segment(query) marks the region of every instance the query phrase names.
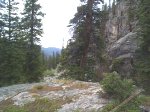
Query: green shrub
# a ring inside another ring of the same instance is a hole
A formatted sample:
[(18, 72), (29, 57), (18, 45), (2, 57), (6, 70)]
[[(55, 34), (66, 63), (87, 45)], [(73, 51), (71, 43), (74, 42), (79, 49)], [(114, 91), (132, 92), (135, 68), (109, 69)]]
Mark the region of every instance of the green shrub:
[(148, 106), (150, 106), (150, 96), (148, 96), (142, 95), (138, 97), (138, 99), (141, 103), (141, 105)]
[(119, 100), (122, 100), (126, 98), (130, 95), (134, 88), (133, 85), (133, 81), (128, 79), (123, 79), (123, 81), (117, 72), (112, 72), (114, 73), (110, 73), (104, 74), (104, 78), (101, 82), (103, 88), (106, 93), (110, 96)]
[(84, 80), (84, 71), (78, 66), (69, 66), (68, 69), (68, 73), (66, 74), (69, 74), (68, 77), (71, 78), (79, 80)]
[(109, 112), (110, 111), (117, 106), (118, 103), (114, 101), (113, 101), (109, 103), (103, 108), (103, 110), (99, 112)]
[[(136, 97), (135, 99), (128, 103), (124, 105), (114, 112), (140, 112), (140, 107), (139, 109), (140, 103), (140, 102)], [(111, 102), (104, 107), (102, 111), (99, 112), (110, 112), (111, 111), (121, 103), (122, 102), (118, 101), (115, 100)]]
[(122, 58), (118, 59), (114, 59), (112, 62), (112, 69), (113, 71), (117, 71), (118, 72), (120, 68), (120, 66), (124, 64), (124, 59)]
[[(132, 94), (132, 92), (135, 88), (135, 86), (133, 86), (133, 81), (128, 79), (121, 79), (121, 77), (117, 74), (119, 73), (114, 72), (113, 73), (109, 73), (105, 74), (105, 76), (101, 83), (105, 92), (110, 96), (112, 96), (113, 100), (108, 104), (105, 106), (101, 112), (109, 112), (113, 110), (113, 109), (119, 105), (127, 98)], [(150, 97), (148, 96), (139, 96), (135, 98), (130, 101), (126, 104), (125, 104), (122, 106), (116, 111), (114, 112), (140, 112), (140, 105), (150, 105), (150, 100), (149, 102)]]
[(149, 84), (150, 78), (150, 55), (139, 55), (138, 53), (137, 58), (134, 65), (135, 70), (136, 74), (136, 81), (139, 87), (140, 85), (144, 90), (144, 94), (150, 95), (150, 88)]
[(54, 69), (48, 70), (48, 69), (43, 72), (43, 76), (54, 76), (55, 74), (55, 70)]

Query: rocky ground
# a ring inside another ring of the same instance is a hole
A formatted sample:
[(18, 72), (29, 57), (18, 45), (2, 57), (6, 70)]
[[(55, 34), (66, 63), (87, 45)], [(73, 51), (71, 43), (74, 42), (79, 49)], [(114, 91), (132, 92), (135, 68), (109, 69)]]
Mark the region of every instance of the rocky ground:
[(10, 100), (12, 104), (12, 105), (23, 106), (31, 102), (34, 102), (37, 98), (40, 99), (46, 98), (54, 101), (59, 99), (59, 102), (62, 102), (60, 108), (57, 109), (57, 112), (74, 112), (78, 110), (88, 112), (98, 111), (102, 109), (102, 107), (108, 103), (108, 100), (104, 99), (100, 96), (99, 92), (103, 90), (101, 88), (99, 84), (99, 83), (86, 82), (80, 81), (67, 80), (63, 79), (58, 79), (50, 77), (45, 77), (43, 82), (40, 83), (26, 84), (15, 85), (7, 87), (0, 88), (0, 107), (4, 105), (4, 102)]

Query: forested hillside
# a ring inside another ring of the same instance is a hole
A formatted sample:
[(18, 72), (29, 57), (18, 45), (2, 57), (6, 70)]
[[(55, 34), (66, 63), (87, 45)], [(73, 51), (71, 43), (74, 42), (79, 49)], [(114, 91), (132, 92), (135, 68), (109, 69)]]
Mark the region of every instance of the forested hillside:
[(42, 47), (42, 52), (47, 56), (52, 56), (54, 52), (55, 53), (61, 54), (61, 49), (53, 47), (50, 47), (46, 48)]
[(48, 47), (50, 48), (43, 48), (41, 49), (42, 55), (42, 64), (44, 68), (44, 70), (48, 69), (47, 70), (55, 69), (59, 63), (60, 61), (61, 49), (53, 47)]

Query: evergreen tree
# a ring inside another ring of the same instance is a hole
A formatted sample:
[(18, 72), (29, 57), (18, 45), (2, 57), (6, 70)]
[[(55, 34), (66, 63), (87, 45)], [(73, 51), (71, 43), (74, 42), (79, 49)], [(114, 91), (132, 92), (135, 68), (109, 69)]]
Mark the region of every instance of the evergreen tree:
[(22, 14), (23, 15), (22, 22), (22, 28), (24, 33), (23, 35), (27, 43), (26, 50), (26, 58), (25, 71), (27, 76), (26, 76), (28, 81), (31, 82), (31, 81), (35, 81), (39, 80), (42, 71), (41, 70), (42, 65), (41, 64), (41, 47), (36, 44), (40, 41), (39, 36), (42, 36), (42, 24), (41, 22), (44, 15), (40, 10), (41, 8), (40, 4), (36, 3), (39, 1), (37, 0), (26, 0), (24, 10)]
[(14, 0), (5, 0), (5, 2), (3, 1), (1, 5), (2, 7), (1, 12), (2, 10), (1, 18), (0, 20), (2, 24), (1, 23), (1, 28), (0, 45), (0, 63), (0, 86), (3, 85), (12, 84), (17, 83), (22, 80), (21, 77), (21, 76), (23, 73), (23, 69), (22, 65), (24, 62), (24, 54), (23, 50), (21, 46), (22, 46), (21, 41), (18, 41), (18, 35), (17, 35), (19, 31), (18, 28), (18, 24), (17, 24), (19, 20), (18, 14), (16, 13), (18, 8), (17, 7), (18, 2), (17, 4)]
[(5, 6), (5, 2), (1, 0), (0, 1), (0, 37), (1, 39), (4, 35), (4, 28), (5, 24), (2, 18), (3, 17), (3, 13)]
[(37, 0), (26, 0), (24, 12), (22, 15), (22, 19), (21, 22), (17, 12), (18, 8), (17, 5), (19, 4), (13, 0), (1, 0), (0, 3), (0, 63), (0, 86), (4, 85), (17, 83), (25, 81), (34, 81), (38, 80), (40, 76), (42, 71), (41, 68), (41, 49), (39, 45), (36, 44), (39, 42), (39, 36), (41, 36), (42, 32), (41, 25), (42, 27), (41, 20), (44, 14), (40, 11), (41, 5), (37, 4)]
[(56, 53), (56, 66), (54, 67), (58, 67), (57, 66), (60, 62), (60, 55), (57, 51)]
[(138, 0), (139, 2), (139, 7), (138, 5), (139, 9), (138, 11), (139, 13), (139, 23), (140, 29), (139, 33), (141, 45), (140, 43), (140, 49), (136, 52), (138, 53), (137, 60), (137, 65), (136, 63), (137, 71), (138, 75), (139, 73), (139, 78), (142, 82), (139, 83), (143, 86), (144, 89), (145, 87), (146, 92), (150, 93), (150, 87), (147, 85), (149, 85), (150, 75), (150, 43), (149, 45), (150, 41), (150, 36), (149, 38), (150, 32), (150, 14), (149, 16), (150, 8), (150, 0)]
[[(62, 56), (62, 64), (69, 69), (71, 77), (73, 77), (82, 80), (94, 79), (95, 77), (95, 69), (98, 64), (99, 64), (101, 56), (102, 46), (102, 35), (100, 35), (100, 25), (102, 21), (102, 17), (101, 15), (102, 11), (98, 8), (98, 4), (99, 4), (103, 1), (97, 0), (88, 0), (87, 2), (83, 0), (82, 2), (84, 2), (83, 5), (77, 8), (77, 12), (74, 17), (70, 22), (70, 25), (68, 26), (72, 26), (73, 30), (73, 35), (72, 39), (69, 40), (67, 48), (63, 51)], [(85, 79), (85, 75), (86, 73), (86, 77)]]
[(112, 13), (114, 17), (116, 13), (116, 2), (117, 1), (113, 0), (112, 7)]
[(48, 59), (46, 55), (45, 56), (44, 52), (41, 53), (42, 57), (42, 61), (43, 69), (46, 70), (48, 65)]
[[(132, 0), (127, 0), (128, 8), (128, 12), (127, 10), (128, 16), (128, 22), (129, 30), (131, 33), (133, 29), (132, 22), (136, 21), (135, 18), (136, 20), (135, 16), (136, 18), (136, 13), (137, 7), (136, 9), (137, 4), (135, 3), (138, 2), (134, 0), (130, 1)], [(133, 6), (133, 4), (134, 4), (134, 5)]]
[(19, 18), (17, 13), (18, 9), (17, 5), (19, 4), (13, 0), (5, 0), (5, 5), (4, 12), (5, 12), (2, 17), (2, 22), (3, 20), (5, 24), (4, 28), (5, 38), (6, 38), (11, 41), (12, 40), (16, 40), (16, 36), (17, 38), (16, 33), (18, 26)]
[(109, 12), (111, 9), (111, 0), (109, 0)]

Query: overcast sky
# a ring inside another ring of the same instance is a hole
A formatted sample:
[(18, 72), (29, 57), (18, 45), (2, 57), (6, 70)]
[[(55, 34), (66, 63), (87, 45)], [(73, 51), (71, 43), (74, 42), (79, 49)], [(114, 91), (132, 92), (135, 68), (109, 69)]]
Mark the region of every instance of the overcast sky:
[[(63, 42), (63, 38), (64, 40), (64, 45), (66, 45), (67, 40), (72, 36), (69, 33), (69, 28), (67, 28), (68, 23), (69, 25), (69, 20), (73, 18), (75, 13), (76, 13), (76, 9), (80, 4), (79, 0), (39, 0), (40, 3), (42, 7), (42, 11), (47, 14), (45, 16), (43, 19), (43, 25), (44, 33), (42, 38), (41, 39), (41, 45), (44, 47), (53, 47), (62, 48)], [(106, 1), (108, 0), (104, 0)]]

